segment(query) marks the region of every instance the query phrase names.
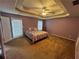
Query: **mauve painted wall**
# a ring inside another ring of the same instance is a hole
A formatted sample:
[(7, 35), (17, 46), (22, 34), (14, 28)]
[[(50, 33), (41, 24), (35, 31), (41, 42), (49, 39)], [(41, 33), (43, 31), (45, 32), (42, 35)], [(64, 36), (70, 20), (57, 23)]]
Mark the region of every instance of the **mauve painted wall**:
[(51, 34), (55, 34), (59, 36), (71, 39), (76, 40), (79, 30), (79, 17), (73, 17), (71, 18), (67, 17), (69, 18), (64, 18), (56, 19), (46, 20), (46, 25), (47, 31)]
[(11, 17), (16, 18), (21, 18), (23, 22), (23, 27), (26, 31), (28, 28), (37, 28), (37, 22), (38, 18), (31, 17), (18, 15), (6, 13), (2, 13), (3, 16)]
[(38, 19), (37, 18), (29, 17), (26, 17), (22, 18), (23, 22), (23, 26), (24, 30), (28, 30), (28, 28), (37, 28), (37, 21)]

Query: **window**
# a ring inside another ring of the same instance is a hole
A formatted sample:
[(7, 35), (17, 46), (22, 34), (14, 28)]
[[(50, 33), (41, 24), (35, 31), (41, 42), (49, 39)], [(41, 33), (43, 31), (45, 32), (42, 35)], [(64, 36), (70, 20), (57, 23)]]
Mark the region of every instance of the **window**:
[(43, 21), (42, 20), (38, 20), (38, 30), (42, 30), (43, 28)]

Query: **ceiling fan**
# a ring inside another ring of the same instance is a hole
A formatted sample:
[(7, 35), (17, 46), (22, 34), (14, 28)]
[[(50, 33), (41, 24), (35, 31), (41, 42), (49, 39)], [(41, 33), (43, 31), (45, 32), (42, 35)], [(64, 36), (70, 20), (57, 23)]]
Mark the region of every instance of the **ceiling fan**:
[[(46, 7), (39, 8), (35, 7), (32, 8), (24, 7), (24, 9), (33, 9), (31, 10), (35, 9), (36, 11), (37, 12), (41, 15), (39, 16), (43, 15), (41, 16), (47, 16), (49, 14), (56, 14), (54, 13), (58, 10), (53, 11), (49, 11), (51, 10)], [(41, 10), (40, 13), (37, 11), (38, 9)]]
[(39, 0), (40, 4), (41, 2), (42, 7), (27, 7), (23, 5), (23, 8), (27, 10), (32, 10), (30, 9), (35, 10), (39, 10), (49, 12), (52, 7), (56, 6), (56, 4), (51, 5), (47, 6), (44, 5), (43, 0)]

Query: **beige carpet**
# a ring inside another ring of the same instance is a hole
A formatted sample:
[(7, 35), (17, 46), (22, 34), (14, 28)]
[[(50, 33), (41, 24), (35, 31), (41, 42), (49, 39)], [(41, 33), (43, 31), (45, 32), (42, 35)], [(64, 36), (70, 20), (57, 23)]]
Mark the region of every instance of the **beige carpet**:
[(7, 59), (75, 59), (75, 42), (67, 40), (68, 39), (64, 39), (56, 37), (51, 37), (51, 36), (48, 38), (40, 41), (35, 44), (31, 45), (27, 40), (28, 39), (24, 37), (19, 39), (16, 39), (12, 41), (7, 44), (6, 45), (8, 49), (6, 53), (7, 55)]

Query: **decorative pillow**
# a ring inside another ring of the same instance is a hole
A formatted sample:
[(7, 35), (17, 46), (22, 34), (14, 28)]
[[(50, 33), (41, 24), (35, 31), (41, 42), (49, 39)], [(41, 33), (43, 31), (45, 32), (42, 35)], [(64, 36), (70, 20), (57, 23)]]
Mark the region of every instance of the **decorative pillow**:
[(32, 29), (30, 28), (27, 29), (30, 31), (32, 31)]
[(37, 28), (34, 28), (34, 31), (38, 31)]

